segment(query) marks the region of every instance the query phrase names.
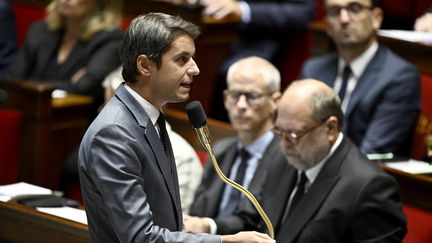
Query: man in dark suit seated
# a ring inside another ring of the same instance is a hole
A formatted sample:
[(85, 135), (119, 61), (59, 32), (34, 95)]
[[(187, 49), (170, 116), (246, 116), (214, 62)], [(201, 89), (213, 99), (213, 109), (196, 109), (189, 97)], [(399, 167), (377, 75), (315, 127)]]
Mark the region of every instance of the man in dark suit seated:
[(343, 123), (343, 116), (338, 95), (328, 86), (320, 81), (314, 80), (294, 81), (284, 93), (278, 104), (277, 115), (275, 122), (275, 131), (280, 135), (282, 148), (291, 167), (287, 170), (281, 172), (284, 178), (292, 178), (289, 186), (281, 187), (277, 181), (265, 185), (263, 198), (266, 198), (263, 205), (264, 209), (273, 208), (269, 213), (270, 219), (274, 222), (278, 222), (276, 226), (276, 241), (285, 243), (300, 242), (326, 242), (330, 243), (361, 242), (401, 242), (406, 232), (406, 223), (402, 209), (397, 182), (375, 163), (367, 159), (341, 130)]
[(181, 102), (187, 100), (194, 76), (199, 75), (199, 70), (193, 58), (195, 51), (194, 39), (200, 34), (197, 26), (180, 18), (160, 13), (151, 13), (137, 17), (133, 20), (123, 40), (120, 54), (123, 65), (122, 76), (126, 82), (116, 89), (116, 94), (104, 107), (85, 134), (79, 150), (79, 175), (89, 226), (90, 242), (173, 242), (196, 243), (251, 242), (274, 243), (266, 234), (255, 232), (243, 232), (233, 235), (195, 235), (181, 232), (183, 222), (176, 168), (172, 148), (165, 126), (165, 121), (162, 109), (168, 102)]
[[(249, 57), (240, 60), (233, 64), (228, 71), (227, 82), (228, 89), (224, 91), (224, 104), (232, 125), (237, 130), (237, 137), (226, 138), (214, 145), (215, 156), (224, 174), (228, 177), (247, 188), (255, 195), (259, 194), (263, 184), (267, 180), (279, 180), (280, 173), (270, 174), (271, 167), (282, 169), (288, 165), (280, 149), (279, 140), (271, 131), (273, 114), (276, 108), (276, 102), (280, 95), (280, 75), (278, 71), (270, 62), (258, 57)], [(190, 216), (185, 216), (184, 231), (198, 233), (202, 232), (224, 234), (237, 232), (243, 230), (248, 230), (236, 214), (241, 205), (249, 199), (230, 186), (226, 185), (219, 179), (211, 161), (208, 161), (203, 175), (201, 184), (197, 189), (194, 201), (190, 210)], [(244, 153), (248, 155), (245, 159)]]
[(419, 74), (415, 67), (395, 54), (386, 47), (377, 43), (376, 32), (380, 27), (383, 17), (383, 12), (377, 5), (376, 0), (325, 0), (324, 4), (325, 8), (327, 33), (334, 41), (337, 52), (312, 58), (304, 64), (301, 74), (301, 78), (312, 78), (320, 80), (332, 87), (338, 92), (342, 102), (342, 108), (345, 114), (343, 131), (360, 149), (364, 154), (375, 153), (390, 153), (407, 156), (409, 152), (411, 136), (421, 107)]

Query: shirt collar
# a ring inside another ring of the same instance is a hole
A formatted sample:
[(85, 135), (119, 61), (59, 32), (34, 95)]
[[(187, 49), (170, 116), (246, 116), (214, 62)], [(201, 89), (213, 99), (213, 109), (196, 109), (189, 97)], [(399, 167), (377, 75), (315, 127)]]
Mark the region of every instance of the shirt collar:
[[(378, 49), (378, 44), (375, 40), (370, 47), (364, 52), (361, 55), (356, 58), (349, 64), (353, 75), (357, 80), (359, 78), (366, 68), (369, 62), (371, 61)], [(344, 67), (345, 67), (346, 63), (342, 58), (339, 58), (339, 63), (338, 68), (340, 76), (342, 72)]]
[(305, 171), (306, 176), (310, 184), (312, 184), (318, 175), (324, 165), (328, 159), (334, 152), (339, 146), (341, 144), (343, 137), (343, 133), (340, 132), (338, 137), (336, 141), (331, 148), (328, 154), (317, 164), (313, 167)]
[(127, 91), (134, 97), (143, 108), (149, 117), (152, 122), (152, 123), (155, 127), (155, 125), (159, 116), (161, 112), (155, 107), (136, 92), (129, 86), (125, 83), (124, 86)]
[(259, 158), (261, 158), (268, 146), (271, 142), (274, 136), (273, 132), (271, 131), (267, 131), (267, 132), (246, 146), (242, 145), (240, 141), (238, 144), (238, 148), (245, 147), (248, 152), (254, 157)]

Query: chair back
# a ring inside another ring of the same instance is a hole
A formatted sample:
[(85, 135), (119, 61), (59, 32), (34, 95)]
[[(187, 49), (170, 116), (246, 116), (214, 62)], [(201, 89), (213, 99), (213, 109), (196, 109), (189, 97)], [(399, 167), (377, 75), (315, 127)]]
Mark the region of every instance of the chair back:
[(432, 134), (432, 76), (427, 74), (421, 74), (421, 91), (422, 107), (417, 123), (413, 136), (410, 153), (410, 157), (414, 159), (420, 160), (424, 159), (426, 154), (426, 150), (425, 139), (428, 134)]
[(9, 184), (14, 183), (18, 181), (19, 159), (20, 136), (21, 122), (21, 113), (17, 111), (6, 109), (1, 108), (0, 111), (0, 184)]

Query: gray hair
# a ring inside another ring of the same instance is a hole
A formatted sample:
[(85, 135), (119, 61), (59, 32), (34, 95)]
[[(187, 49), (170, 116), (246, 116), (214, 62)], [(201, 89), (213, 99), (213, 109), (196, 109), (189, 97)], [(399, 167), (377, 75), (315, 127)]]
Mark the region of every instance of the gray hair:
[[(229, 67), (227, 74), (227, 82), (231, 79), (235, 72), (251, 72), (253, 71), (258, 73), (263, 79), (266, 82), (270, 92), (280, 91), (281, 85), (281, 76), (279, 71), (273, 64), (266, 60), (260, 57), (254, 56), (243, 58), (237, 61)], [(251, 70), (241, 69), (241, 64), (252, 60), (256, 62), (260, 62), (260, 65), (252, 65), (250, 69)]]
[(125, 81), (130, 82), (137, 82), (136, 76), (139, 74), (136, 65), (136, 61), (139, 55), (145, 54), (150, 60), (155, 62), (158, 68), (162, 65), (162, 56), (169, 48), (174, 40), (181, 34), (186, 34), (195, 39), (201, 34), (199, 27), (183, 19), (179, 16), (173, 16), (161, 13), (148, 13), (148, 14), (137, 16), (131, 23), (123, 39), (120, 49), (120, 57), (123, 64), (123, 68), (122, 75)]
[(313, 92), (310, 98), (310, 105), (312, 113), (311, 118), (317, 121), (321, 121), (331, 116), (335, 116), (339, 122), (339, 131), (343, 126), (343, 116), (344, 118), (343, 112), (341, 108), (341, 102), (337, 93), (332, 90), (324, 90), (320, 89)]

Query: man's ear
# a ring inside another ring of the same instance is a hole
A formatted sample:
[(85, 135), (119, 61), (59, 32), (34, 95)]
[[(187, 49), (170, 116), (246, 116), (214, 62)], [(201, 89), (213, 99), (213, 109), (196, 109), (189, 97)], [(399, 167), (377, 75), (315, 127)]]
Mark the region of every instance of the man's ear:
[(332, 141), (333, 139), (335, 142), (337, 138), (339, 133), (339, 123), (338, 119), (334, 116), (330, 116), (327, 120), (326, 123), (328, 130), (328, 135)]
[(149, 76), (151, 73), (153, 66), (153, 62), (145, 55), (139, 55), (136, 62), (137, 68), (138, 71), (140, 75), (147, 76)]
[(384, 16), (383, 10), (380, 8), (376, 8), (372, 9), (372, 16), (371, 14), (372, 19), (372, 23), (375, 30), (378, 30), (381, 26)]

